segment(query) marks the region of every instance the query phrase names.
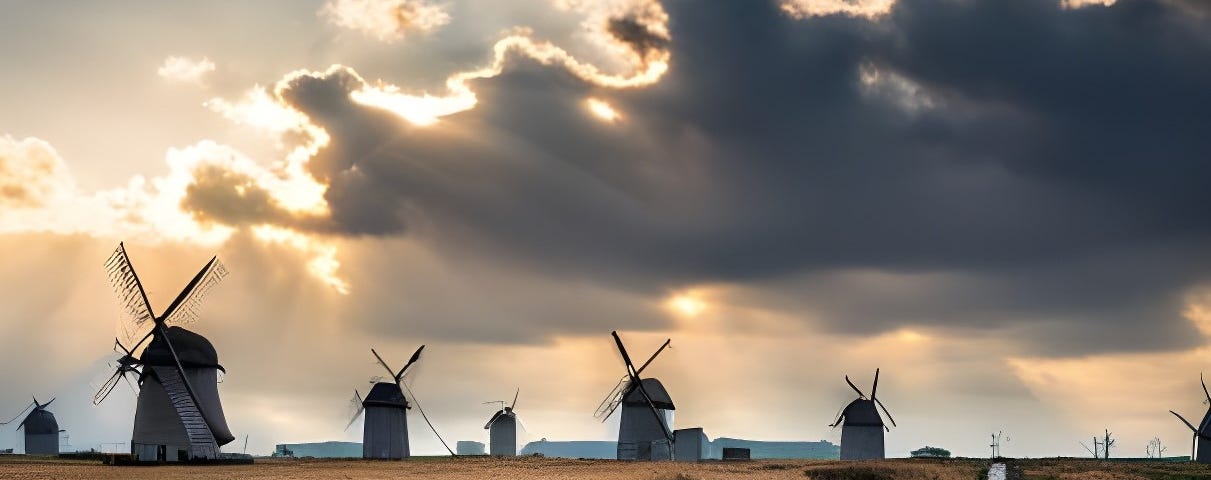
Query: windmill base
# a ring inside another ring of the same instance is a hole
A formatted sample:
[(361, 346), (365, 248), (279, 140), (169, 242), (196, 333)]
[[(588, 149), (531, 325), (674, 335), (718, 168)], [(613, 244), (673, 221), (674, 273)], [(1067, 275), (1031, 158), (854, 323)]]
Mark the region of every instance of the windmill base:
[(102, 463), (106, 465), (123, 466), (144, 466), (167, 465), (245, 465), (254, 463), (252, 455), (238, 454), (223, 454), (218, 458), (213, 459), (205, 458), (191, 459), (171, 462), (150, 460), (140, 460), (132, 455), (126, 454), (103, 455)]
[(618, 442), (617, 457), (620, 460), (640, 460), (663, 461), (672, 460), (673, 447), (672, 443), (667, 440), (655, 440), (651, 441), (629, 442)]

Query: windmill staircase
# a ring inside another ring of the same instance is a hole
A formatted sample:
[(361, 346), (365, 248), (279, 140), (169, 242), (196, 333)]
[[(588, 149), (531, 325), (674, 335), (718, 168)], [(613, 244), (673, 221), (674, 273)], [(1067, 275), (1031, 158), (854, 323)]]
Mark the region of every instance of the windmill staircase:
[(180, 374), (176, 368), (169, 366), (151, 366), (153, 371), (163, 387), (184, 427), (190, 446), (189, 454), (191, 458), (219, 459), (219, 447), (204, 417)]

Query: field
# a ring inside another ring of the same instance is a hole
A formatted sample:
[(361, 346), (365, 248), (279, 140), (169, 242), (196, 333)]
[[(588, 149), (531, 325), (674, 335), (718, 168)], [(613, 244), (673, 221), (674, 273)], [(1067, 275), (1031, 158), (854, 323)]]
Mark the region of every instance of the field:
[[(895, 460), (851, 462), (800, 460), (788, 461), (769, 460), (745, 462), (661, 463), (529, 458), (501, 459), (482, 458), (424, 458), (398, 462), (345, 460), (305, 460), (261, 459), (254, 465), (232, 466), (190, 466), (110, 467), (91, 462), (0, 456), (0, 479), (129, 479), (133, 480), (278, 479), (376, 479), (421, 478), (446, 480), (481, 479), (704, 480), (716, 479), (911, 480), (981, 480), (989, 464), (988, 460)], [(1011, 480), (1178, 480), (1211, 479), (1211, 467), (1189, 463), (1135, 462), (1103, 462), (1067, 459), (1009, 461)]]

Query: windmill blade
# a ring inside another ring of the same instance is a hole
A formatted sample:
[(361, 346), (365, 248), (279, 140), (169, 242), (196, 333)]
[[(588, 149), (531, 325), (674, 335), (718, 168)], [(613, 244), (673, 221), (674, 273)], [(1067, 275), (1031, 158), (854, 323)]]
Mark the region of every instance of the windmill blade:
[(620, 404), (624, 393), (629, 388), (630, 376), (625, 374), (616, 385), (604, 398), (595, 411), (594, 417), (603, 422), (610, 417)]
[(112, 392), (119, 382), (119, 377), (124, 377), (123, 373), (120, 366), (99, 389), (94, 395), (92, 401), (93, 405), (100, 405)]
[(834, 428), (841, 424), (844, 417), (844, 413), (845, 407), (842, 407), (837, 413), (835, 417), (835, 421), (827, 426)]
[(395, 372), (375, 350), (371, 348), (372, 353), (376, 358), (380, 365), (381, 365), (388, 371), (390, 378), (395, 378)]
[(419, 402), (414, 394), (406, 383), (400, 383), (401, 387), (407, 392), (416, 406), (422, 417), (438, 439), (447, 450), (451, 456), (457, 456), (457, 454), (451, 449), (438, 432), (423, 410)]
[[(52, 397), (52, 399), (44, 404), (40, 404), (39, 407), (40, 409), (44, 409), (46, 408), (55, 401), (57, 397)], [(36, 403), (36, 398), (35, 401)]]
[(154, 321), (155, 317), (145, 291), (131, 262), (124, 248), (124, 243), (120, 243), (118, 247), (106, 262), (105, 266), (110, 283), (117, 294), (128, 317), (134, 322), (135, 326), (142, 326), (148, 321)]
[(876, 398), (880, 370), (881, 369), (877, 368), (872, 387), (871, 399)]
[(669, 346), (671, 342), (671, 339), (667, 339), (665, 343), (636, 371), (636, 375), (641, 374), (663, 350)]
[(420, 359), (421, 353), (425, 347), (425, 345), (421, 345), (414, 353), (407, 363), (404, 365), (394, 377), (397, 383), (402, 379), (409, 367), (416, 363)]
[(354, 424), (364, 411), (363, 399), (360, 397), (360, 393), (355, 389), (355, 395), (350, 401), (351, 410), (353, 411), (351, 417), (344, 430), (347, 431), (350, 426)]
[(195, 321), (199, 315), (201, 303), (211, 289), (227, 276), (228, 272), (215, 255), (193, 278), (178, 295), (161, 316), (164, 323), (178, 325), (185, 324)]
[(519, 396), (519, 390), (520, 392), (519, 386), (515, 392), (515, 396), (512, 403), (509, 408), (510, 411), (514, 410)]
[(876, 398), (872, 400), (882, 409), (883, 413), (887, 415), (888, 418), (891, 422), (893, 426), (898, 426), (886, 408), (881, 401)]
[(1202, 373), (1200, 371), (1200, 382), (1201, 384), (1208, 402), (1211, 402), (1211, 392), (1208, 392), (1208, 389), (1206, 385), (1205, 380)]
[(30, 404), (23, 408), (19, 413), (9, 420), (4, 422), (0, 422), (0, 425), (6, 425), (14, 421), (18, 418), (22, 418), (26, 411), (37, 404), (35, 402), (34, 404)]
[(1199, 429), (1194, 428), (1194, 425), (1187, 421), (1186, 417), (1182, 417), (1181, 414), (1171, 410), (1169, 412), (1178, 419), (1188, 427), (1190, 428), (1190, 432), (1194, 432), (1195, 436), (1199, 434)]
[(865, 394), (862, 393), (855, 384), (851, 381), (850, 380), (846, 374), (845, 379), (846, 383), (855, 391), (859, 394), (859, 398), (866, 398)]
[(634, 375), (635, 369), (633, 364), (619, 336), (616, 331), (612, 331), (611, 334), (616, 343), (616, 345), (623, 358), (626, 367), (629, 374)]

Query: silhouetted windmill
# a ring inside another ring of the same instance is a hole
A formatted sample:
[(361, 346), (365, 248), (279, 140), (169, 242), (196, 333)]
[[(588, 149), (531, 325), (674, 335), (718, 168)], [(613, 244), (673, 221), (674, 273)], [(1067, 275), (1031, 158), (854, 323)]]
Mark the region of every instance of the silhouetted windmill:
[(21, 410), (16, 416), (0, 425), (6, 425), (14, 421), (18, 418), (23, 418), (17, 429), (24, 430), (25, 454), (30, 455), (59, 455), (59, 434), (60, 430), (54, 415), (46, 409), (55, 399), (42, 404), (33, 396), (33, 402)]
[(346, 429), (364, 412), (366, 416), (364, 424), (363, 445), (363, 458), (386, 459), (402, 459), (410, 456), (410, 451), (406, 413), (415, 403), (422, 417), (449, 452), (454, 455), (428, 419), (414, 395), (405, 396), (405, 392), (408, 388), (403, 379), (409, 368), (418, 361), (425, 346), (421, 345), (415, 352), (406, 364), (397, 371), (393, 370), (374, 349), (370, 349), (380, 365), (387, 370), (393, 382), (374, 381), (371, 389), (363, 401), (355, 389), (354, 401), (360, 401), (361, 408), (357, 408)]
[[(144, 336), (129, 349), (115, 338), (115, 347), (121, 354), (114, 373), (94, 396), (94, 404), (100, 404), (127, 374), (136, 374), (140, 386), (130, 451), (136, 461), (175, 461), (216, 459), (220, 457), (220, 446), (235, 440), (227, 426), (217, 390), (218, 372), (225, 371), (218, 361), (216, 350), (206, 338), (179, 326), (197, 319), (201, 302), (212, 288), (227, 275), (227, 269), (213, 256), (160, 315), (155, 315), (145, 290), (121, 242), (105, 265), (109, 278), (133, 323), (126, 333), (133, 335), (143, 328), (150, 327)], [(151, 340), (140, 353), (139, 348)]]
[(675, 407), (668, 393), (657, 378), (641, 378), (642, 373), (672, 341), (668, 340), (641, 366), (636, 369), (616, 331), (611, 333), (625, 364), (626, 374), (600, 404), (594, 416), (604, 422), (621, 404), (622, 410), (616, 457), (621, 460), (672, 460), (674, 437), (672, 426), (672, 414)]
[(515, 408), (519, 394), (518, 388), (512, 403), (506, 406), (504, 401), (485, 402), (486, 404), (501, 403), (501, 409), (494, 414), (483, 428), (489, 430), (489, 453), (493, 456), (515, 456), (517, 449), (517, 431), (518, 421)]
[(1202, 463), (1211, 463), (1211, 393), (1209, 393), (1202, 375), (1200, 373), (1200, 379), (1206, 400), (1209, 404), (1208, 410), (1197, 428), (1179, 414), (1171, 410), (1169, 411), (1178, 418), (1187, 426), (1192, 430), (1192, 460)]
[(869, 398), (845, 376), (845, 381), (860, 396), (845, 407), (830, 427), (842, 426), (842, 436), (840, 450), (840, 459), (845, 460), (870, 459), (885, 459), (884, 432), (891, 430), (883, 422), (877, 409), (881, 409), (893, 426), (897, 426), (894, 420), (883, 404), (876, 396), (880, 369), (876, 369), (871, 395)]

